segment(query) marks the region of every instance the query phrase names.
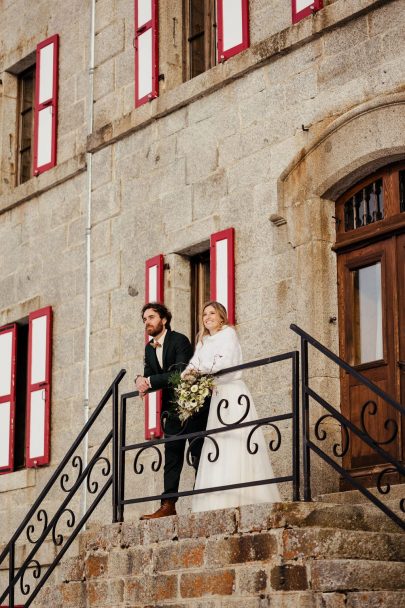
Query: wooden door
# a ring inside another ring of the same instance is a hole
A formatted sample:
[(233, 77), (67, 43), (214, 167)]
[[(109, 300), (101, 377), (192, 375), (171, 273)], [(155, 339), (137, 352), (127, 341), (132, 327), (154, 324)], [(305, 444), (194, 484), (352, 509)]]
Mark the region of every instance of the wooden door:
[[(397, 374), (398, 330), (399, 324), (397, 302), (398, 286), (397, 273), (396, 236), (374, 244), (343, 254), (339, 258), (339, 282), (341, 290), (341, 350), (345, 354), (344, 358), (359, 371), (388, 394), (398, 399)], [(391, 441), (399, 419), (395, 410), (349, 374), (344, 372), (341, 377), (342, 385), (342, 411), (358, 428), (365, 428), (371, 437), (382, 444), (385, 450), (397, 458), (401, 458), (400, 433)], [(381, 458), (363, 441), (351, 434), (349, 451), (346, 457), (345, 466), (350, 469), (365, 469), (382, 462)]]

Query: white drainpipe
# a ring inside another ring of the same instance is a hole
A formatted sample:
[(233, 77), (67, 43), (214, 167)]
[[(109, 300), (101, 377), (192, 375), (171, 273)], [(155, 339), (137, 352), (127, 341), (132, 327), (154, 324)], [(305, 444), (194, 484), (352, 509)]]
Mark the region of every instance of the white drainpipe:
[[(86, 241), (86, 261), (85, 278), (86, 282), (85, 295), (85, 332), (84, 343), (85, 347), (84, 360), (84, 419), (83, 424), (87, 423), (89, 416), (89, 395), (90, 373), (90, 341), (91, 319), (91, 219), (92, 197), (92, 153), (86, 153), (87, 175), (87, 193), (86, 216), (85, 243)], [(89, 47), (88, 90), (87, 125), (87, 134), (91, 134), (93, 130), (94, 81), (94, 57), (95, 35), (95, 22), (96, 0), (91, 0), (91, 15)], [(81, 510), (83, 516), (87, 512), (87, 484), (85, 481), (82, 485)], [(83, 443), (83, 468), (85, 468), (88, 462), (88, 434), (86, 434)]]

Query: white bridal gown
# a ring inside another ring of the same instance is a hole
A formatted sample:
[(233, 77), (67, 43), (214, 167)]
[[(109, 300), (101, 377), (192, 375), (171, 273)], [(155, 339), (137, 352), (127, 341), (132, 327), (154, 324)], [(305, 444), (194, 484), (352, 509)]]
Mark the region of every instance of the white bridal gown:
[[(218, 444), (219, 456), (215, 462), (210, 462), (209, 455), (216, 456), (216, 449), (209, 437), (205, 438), (196, 479), (195, 489), (200, 489), (275, 478), (273, 472), (262, 428), (258, 428), (252, 436), (251, 445), (258, 444), (259, 449), (256, 454), (249, 454), (247, 447), (248, 437), (254, 425), (211, 435)], [(207, 430), (224, 426), (218, 418), (217, 408), (220, 401), (225, 398), (229, 403), (228, 407), (221, 406), (220, 415), (223, 421), (228, 424), (236, 422), (240, 419), (246, 410), (246, 400), (242, 398), (242, 404), (237, 403), (240, 395), (247, 395), (250, 401), (250, 410), (243, 422), (259, 419), (250, 391), (241, 378), (241, 371), (216, 377), (216, 385), (211, 399)], [(228, 325), (212, 336), (208, 335), (197, 346), (189, 365), (204, 373), (214, 372), (243, 363), (240, 344), (235, 330)], [(248, 504), (280, 501), (280, 495), (276, 484), (267, 484), (194, 495), (192, 501), (192, 511), (196, 512), (216, 509), (227, 508)]]

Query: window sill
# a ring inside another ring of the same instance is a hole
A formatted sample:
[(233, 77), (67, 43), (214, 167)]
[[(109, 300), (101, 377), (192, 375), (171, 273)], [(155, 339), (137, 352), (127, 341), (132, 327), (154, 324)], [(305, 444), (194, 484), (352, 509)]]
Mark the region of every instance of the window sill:
[(84, 154), (80, 154), (35, 177), (20, 185), (0, 196), (0, 214), (51, 189), (72, 178), (86, 169), (86, 160)]
[(24, 469), (12, 472), (0, 475), (0, 493), (10, 491), (27, 488), (28, 487), (35, 486), (36, 480), (36, 469)]

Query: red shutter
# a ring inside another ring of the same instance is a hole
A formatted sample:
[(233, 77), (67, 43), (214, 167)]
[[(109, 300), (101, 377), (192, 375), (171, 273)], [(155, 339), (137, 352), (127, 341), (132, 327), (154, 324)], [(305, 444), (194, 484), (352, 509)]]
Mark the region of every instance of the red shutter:
[(14, 435), (15, 425), (16, 375), (16, 350), (17, 328), (15, 324), (0, 329), (0, 473), (13, 470), (14, 462)]
[(249, 47), (249, 0), (217, 0), (218, 22), (218, 63), (223, 61)]
[(34, 175), (38, 175), (56, 165), (56, 143), (58, 100), (58, 56), (59, 36), (55, 35), (38, 44), (36, 52), (36, 80), (34, 126)]
[(135, 106), (137, 107), (148, 101), (158, 96), (159, 59), (158, 38), (158, 0), (135, 0)]
[(323, 8), (323, 0), (292, 0), (292, 22), (296, 23), (307, 16)]
[(52, 330), (52, 310), (50, 306), (29, 314), (28, 363), (26, 445), (26, 467), (33, 467), (48, 463), (50, 458), (49, 440), (50, 436), (50, 402), (51, 380), (51, 352)]
[(218, 301), (226, 307), (230, 323), (235, 324), (235, 286), (234, 241), (235, 228), (231, 228), (211, 235), (210, 252), (210, 267), (211, 283), (210, 287), (211, 295), (211, 299)]
[[(150, 302), (158, 302), (163, 303), (164, 299), (164, 285), (163, 280), (164, 260), (163, 255), (159, 255), (146, 261), (145, 294), (145, 303)], [(163, 433), (161, 428), (160, 419), (162, 404), (162, 395), (161, 390), (146, 395), (144, 403), (145, 405), (145, 438), (148, 439), (161, 437)], [(149, 336), (144, 337), (147, 343), (150, 339)]]

